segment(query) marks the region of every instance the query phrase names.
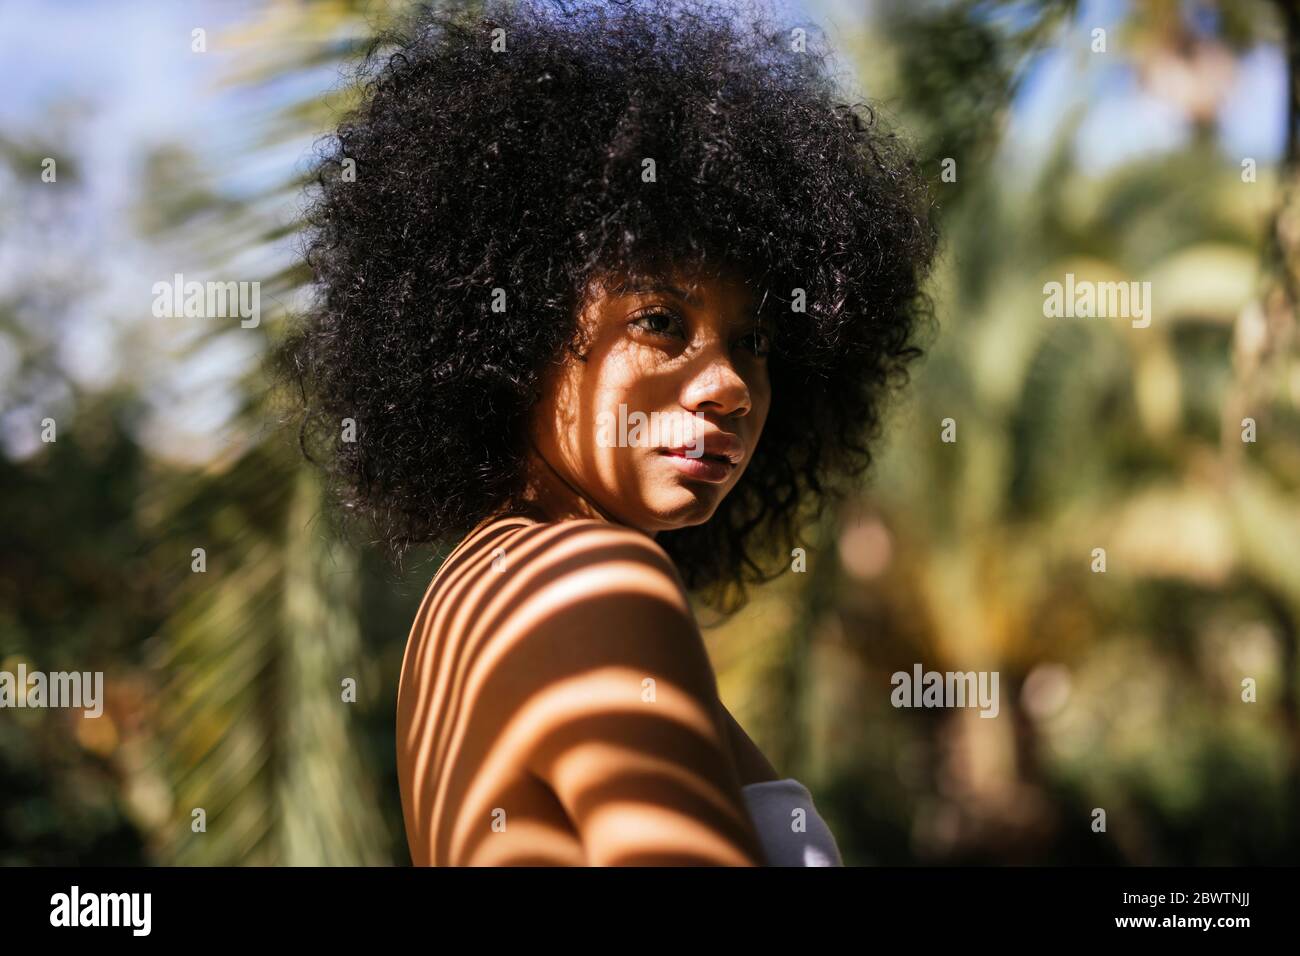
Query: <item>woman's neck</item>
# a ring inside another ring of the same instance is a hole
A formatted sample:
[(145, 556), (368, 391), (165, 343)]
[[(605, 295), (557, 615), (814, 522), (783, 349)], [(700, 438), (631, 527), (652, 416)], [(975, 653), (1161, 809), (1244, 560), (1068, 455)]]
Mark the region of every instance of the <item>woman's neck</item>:
[[(531, 448), (527, 464), (528, 474), (524, 492), (513, 509), (545, 521), (555, 521), (577, 518), (596, 519), (623, 526), (631, 527), (603, 508), (564, 478), (536, 449)], [(655, 533), (642, 531), (653, 539)]]

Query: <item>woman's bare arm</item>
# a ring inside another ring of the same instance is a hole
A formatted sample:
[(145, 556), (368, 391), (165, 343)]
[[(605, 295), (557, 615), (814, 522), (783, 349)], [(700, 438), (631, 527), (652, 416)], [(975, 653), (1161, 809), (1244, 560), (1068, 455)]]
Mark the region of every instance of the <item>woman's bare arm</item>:
[(594, 521), (553, 526), (554, 538), (512, 569), (510, 611), (491, 639), (509, 644), (499, 663), (509, 676), (510, 698), (493, 704), (514, 708), (512, 740), (522, 743), (526, 767), (552, 789), (579, 831), (589, 865), (762, 865), (761, 851), (740, 791), (740, 780), (728, 747), (712, 668), (674, 569), (661, 548), (637, 532)]

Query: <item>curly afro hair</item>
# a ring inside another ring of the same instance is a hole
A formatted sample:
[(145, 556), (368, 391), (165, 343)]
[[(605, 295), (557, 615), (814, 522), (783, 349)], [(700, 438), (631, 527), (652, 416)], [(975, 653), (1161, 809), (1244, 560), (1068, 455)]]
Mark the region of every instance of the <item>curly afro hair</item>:
[[(525, 477), (527, 425), (546, 371), (574, 348), (578, 315), (591, 277), (606, 272), (634, 275), (703, 264), (738, 266), (776, 323), (769, 363), (774, 400), (759, 447), (743, 477), (708, 522), (657, 536), (698, 600), (727, 612), (744, 603), (746, 584), (768, 580), (786, 566), (800, 526), (869, 466), (886, 394), (904, 381), (930, 308), (921, 288), (937, 244), (928, 190), (907, 147), (862, 104), (842, 102), (827, 49), (811, 31), (775, 28), (767, 13), (726, 4), (659, 0), (621, 4), (489, 1), (480, 12), (423, 6), (403, 27), (378, 39), (359, 69), (361, 101), (321, 150), (307, 211), (306, 258), (315, 276), (316, 297), (280, 353), (304, 405), (301, 435), (309, 456), (326, 464), (345, 511), (366, 518), (397, 557), (414, 543), (446, 543), (516, 499)], [(508, 290), (509, 311), (493, 311), (493, 289)], [(343, 440), (340, 422), (355, 419), (355, 440)]]

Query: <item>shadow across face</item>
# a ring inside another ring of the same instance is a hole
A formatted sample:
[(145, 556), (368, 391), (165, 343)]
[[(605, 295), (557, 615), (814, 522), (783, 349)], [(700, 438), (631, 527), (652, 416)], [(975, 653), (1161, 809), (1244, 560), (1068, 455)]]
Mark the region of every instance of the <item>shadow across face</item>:
[(652, 534), (706, 521), (741, 477), (757, 446), (772, 399), (767, 364), (770, 330), (757, 316), (752, 291), (737, 273), (669, 270), (638, 278), (608, 274), (592, 283), (578, 315), (580, 354), (569, 357), (548, 380), (532, 424), (532, 496), (548, 516), (597, 515)]

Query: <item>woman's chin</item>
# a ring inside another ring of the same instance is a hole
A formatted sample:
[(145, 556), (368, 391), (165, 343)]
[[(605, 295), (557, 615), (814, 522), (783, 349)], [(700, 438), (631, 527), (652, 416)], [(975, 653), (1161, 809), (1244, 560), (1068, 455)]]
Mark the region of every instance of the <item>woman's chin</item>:
[(673, 530), (678, 528), (702, 524), (710, 519), (724, 496), (724, 491), (715, 485), (700, 483), (681, 483), (674, 487), (658, 489), (648, 498), (645, 510), (652, 514), (661, 530)]

